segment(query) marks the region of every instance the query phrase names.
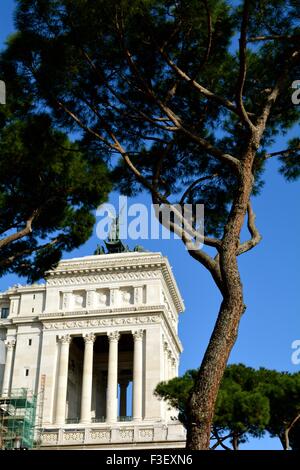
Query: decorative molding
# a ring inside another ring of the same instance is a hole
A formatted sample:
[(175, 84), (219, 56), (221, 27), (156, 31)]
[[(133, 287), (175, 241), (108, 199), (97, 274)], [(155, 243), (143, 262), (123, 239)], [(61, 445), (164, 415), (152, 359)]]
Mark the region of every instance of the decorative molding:
[(81, 272), (85, 270), (104, 271), (112, 271), (116, 269), (125, 269), (132, 268), (136, 266), (141, 267), (141, 266), (149, 268), (160, 267), (164, 261), (160, 253), (153, 253), (146, 256), (143, 254), (138, 255), (135, 253), (130, 256), (122, 254), (118, 256), (110, 255), (98, 257), (94, 256), (67, 260), (62, 260), (54, 271), (49, 271), (45, 274), (52, 276), (53, 275), (59, 275), (62, 273), (77, 272), (77, 271)]
[(58, 337), (58, 341), (62, 343), (60, 344), (70, 344), (72, 340), (72, 337), (68, 334), (64, 335), (62, 335)]
[(108, 282), (121, 281), (128, 281), (144, 279), (157, 279), (161, 277), (161, 273), (158, 269), (154, 271), (141, 271), (123, 272), (108, 274), (80, 276), (64, 277), (50, 277), (47, 281), (47, 286), (67, 286), (71, 285), (92, 284), (100, 284), (106, 281)]
[(165, 309), (165, 305), (158, 304), (156, 305), (140, 305), (137, 307), (133, 306), (127, 307), (126, 306), (112, 307), (114, 308), (108, 307), (100, 309), (98, 308), (86, 310), (86, 309), (81, 310), (77, 311), (68, 311), (64, 312), (60, 311), (50, 312), (43, 313), (39, 315), (39, 319), (43, 320), (44, 318), (59, 317), (74, 317), (83, 316), (87, 314), (92, 315), (104, 314), (113, 313), (126, 313), (138, 311), (139, 312), (157, 311), (161, 311)]
[(16, 340), (12, 339), (13, 340), (5, 340), (4, 343), (7, 349), (9, 350), (13, 350), (16, 344)]
[(106, 327), (117, 326), (125, 326), (140, 325), (158, 323), (162, 320), (159, 315), (152, 315), (150, 316), (137, 316), (117, 318), (90, 319), (88, 320), (76, 320), (44, 323), (44, 329), (49, 330), (81, 329), (84, 328)]
[(92, 430), (94, 431), (90, 431), (90, 438), (93, 440), (100, 440), (109, 441), (111, 436), (111, 435), (110, 431), (100, 431)]
[(142, 340), (143, 338), (144, 330), (140, 329), (138, 330), (136, 330), (132, 332), (134, 339), (134, 341)]
[(139, 432), (139, 438), (147, 440), (153, 440), (154, 436), (154, 430), (152, 429), (141, 429)]
[(95, 334), (93, 333), (88, 333), (83, 335), (84, 341), (86, 343), (94, 343), (96, 338)]
[(65, 431), (63, 435), (63, 439), (65, 440), (72, 441), (83, 441), (84, 439), (84, 432), (69, 432)]
[(120, 438), (125, 440), (133, 440), (134, 434), (134, 430), (132, 429), (124, 429), (119, 431)]
[(118, 331), (114, 331), (107, 334), (107, 335), (109, 339), (109, 342), (118, 342), (120, 337), (120, 333)]
[(56, 432), (47, 432), (42, 434), (42, 442), (44, 443), (48, 443), (53, 444), (57, 442), (58, 440), (58, 433)]

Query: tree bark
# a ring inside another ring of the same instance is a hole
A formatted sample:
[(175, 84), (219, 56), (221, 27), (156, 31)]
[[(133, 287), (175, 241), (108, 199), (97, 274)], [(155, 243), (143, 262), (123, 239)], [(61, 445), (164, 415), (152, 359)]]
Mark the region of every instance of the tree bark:
[(187, 436), (187, 448), (193, 450), (209, 449), (211, 424), (213, 419), (215, 404), (220, 384), (227, 362), (230, 352), (236, 340), (239, 322), (244, 311), (244, 307), (241, 286), (237, 286), (236, 298), (224, 299), (221, 305), (217, 321), (202, 363), (200, 369), (189, 403), (189, 422)]
[(223, 287), (223, 298), (215, 326), (206, 351), (193, 389), (190, 396), (188, 407), (188, 426), (186, 447), (191, 450), (209, 450), (211, 429), (218, 392), (230, 353), (237, 338), (239, 323), (245, 309), (243, 298), (243, 290), (237, 260), (237, 250), (239, 245), (241, 229), (243, 225), (253, 185), (252, 165), (257, 145), (254, 141), (250, 141), (243, 160), (243, 165), (240, 172), (240, 182), (224, 232), (222, 243), (222, 249), (220, 253), (220, 265)]
[(232, 445), (234, 450), (239, 450), (239, 439), (238, 434), (234, 434), (232, 440)]

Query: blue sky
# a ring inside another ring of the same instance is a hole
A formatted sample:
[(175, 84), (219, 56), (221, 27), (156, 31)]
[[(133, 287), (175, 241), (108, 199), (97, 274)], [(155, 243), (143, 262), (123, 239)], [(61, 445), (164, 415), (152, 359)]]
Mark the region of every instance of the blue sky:
[[(231, 364), (240, 362), (253, 367), (264, 367), (295, 372), (300, 370), (300, 366), (293, 365), (291, 361), (291, 342), (300, 338), (300, 321), (299, 274), (300, 246), (299, 242), (300, 224), (299, 202), (300, 198), (300, 185), (296, 183), (286, 183), (278, 173), (276, 161), (271, 159), (265, 176), (266, 183), (261, 195), (253, 200), (253, 204), (257, 217), (256, 221), (263, 237), (261, 244), (249, 253), (242, 256), (239, 261), (243, 282), (247, 309), (242, 319), (238, 339), (230, 357)], [(160, 251), (168, 257), (186, 305), (186, 311), (181, 315), (179, 333), (184, 349), (181, 360), (180, 372), (199, 366), (215, 321), (220, 301), (220, 296), (208, 272), (188, 255), (184, 247), (179, 240), (158, 240), (146, 241), (137, 241), (150, 251)], [(13, 30), (12, 14), (14, 1), (10, 0), (2, 0), (0, 6), (0, 46)], [(281, 449), (278, 439), (266, 438), (259, 440), (253, 440), (241, 447), (247, 449)], [(95, 234), (84, 246), (68, 255), (68, 257), (91, 255), (99, 241)], [(6, 276), (0, 280), (0, 291), (19, 281), (15, 276)], [(279, 138), (272, 150), (284, 149), (286, 138)], [(135, 198), (135, 202), (149, 202), (145, 195)], [(111, 196), (111, 202), (117, 203), (117, 194)], [(299, 127), (291, 133), (299, 135)], [(136, 243), (129, 242), (131, 247)]]

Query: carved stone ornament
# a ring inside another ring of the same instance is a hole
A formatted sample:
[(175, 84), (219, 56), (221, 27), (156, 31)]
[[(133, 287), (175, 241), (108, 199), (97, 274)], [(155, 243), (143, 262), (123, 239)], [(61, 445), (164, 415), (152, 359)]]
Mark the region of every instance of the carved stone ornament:
[(135, 316), (127, 317), (111, 318), (107, 318), (84, 320), (76, 320), (64, 321), (50, 322), (44, 323), (44, 330), (55, 330), (78, 329), (87, 328), (104, 327), (128, 325), (144, 325), (149, 324), (158, 323), (162, 320), (159, 315), (152, 315), (148, 316)]
[(58, 433), (56, 432), (50, 432), (48, 433), (43, 433), (42, 436), (42, 441), (46, 443), (56, 443), (58, 439)]
[(95, 334), (91, 333), (87, 333), (89, 334), (84, 334), (83, 336), (85, 344), (86, 343), (94, 343), (96, 338)]
[(4, 342), (7, 349), (10, 350), (14, 349), (14, 348), (16, 344), (16, 340), (12, 339), (14, 340), (5, 340), (5, 342)]
[(120, 435), (121, 439), (133, 439), (134, 431), (132, 430), (120, 430)]
[(82, 432), (65, 432), (64, 435), (64, 440), (75, 441), (83, 441), (84, 437), (84, 433)]
[(90, 438), (93, 440), (100, 440), (109, 441), (110, 439), (110, 432), (108, 431), (91, 431), (90, 434)]
[(72, 339), (72, 337), (68, 334), (60, 336), (59, 336), (58, 340), (62, 343), (60, 344), (70, 344)]
[(152, 440), (154, 436), (154, 432), (153, 429), (141, 429), (139, 432), (139, 437), (146, 440)]
[(108, 337), (110, 342), (118, 342), (118, 341), (120, 337), (120, 335), (118, 331), (114, 331), (107, 334)]
[(143, 336), (144, 330), (140, 329), (140, 330), (133, 331), (132, 333), (135, 341), (140, 340), (144, 339), (143, 338)]
[(60, 286), (75, 285), (96, 283), (100, 284), (107, 281), (109, 282), (116, 281), (132, 280), (145, 279), (156, 279), (160, 277), (162, 273), (158, 270), (153, 271), (142, 271), (122, 272), (107, 274), (91, 275), (83, 276), (61, 277), (52, 277), (48, 278), (47, 283), (50, 286)]

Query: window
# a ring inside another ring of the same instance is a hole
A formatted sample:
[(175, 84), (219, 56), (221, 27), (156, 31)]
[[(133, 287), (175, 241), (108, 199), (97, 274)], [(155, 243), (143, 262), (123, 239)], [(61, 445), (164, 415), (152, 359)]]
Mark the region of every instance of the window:
[(32, 313), (34, 313), (34, 307), (32, 307)]
[(3, 307), (5, 308), (1, 308), (1, 318), (5, 319), (6, 318), (8, 317), (9, 313), (9, 308), (7, 307)]
[(32, 344), (32, 339), (28, 339), (28, 345), (31, 346)]
[(33, 293), (33, 299), (37, 298), (36, 297), (35, 293), (34, 295)]
[(29, 368), (25, 368), (25, 377), (28, 377), (29, 375)]

